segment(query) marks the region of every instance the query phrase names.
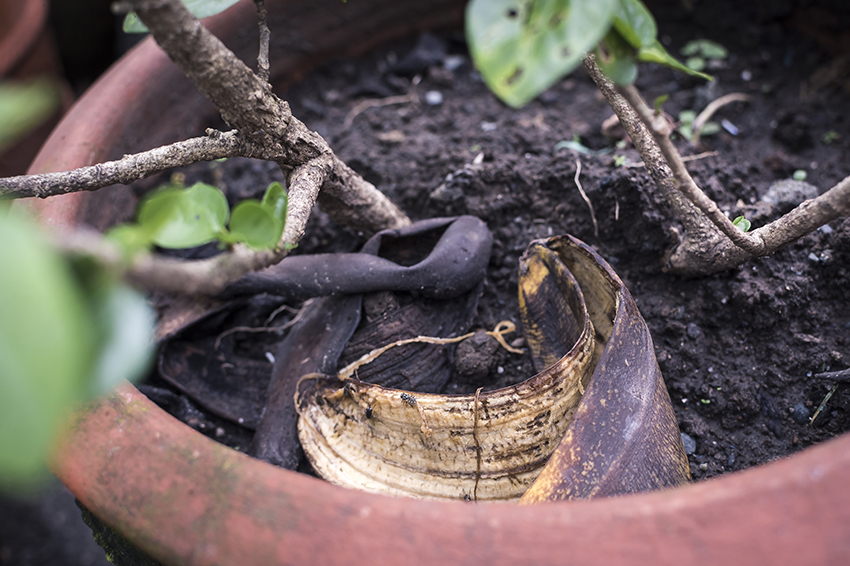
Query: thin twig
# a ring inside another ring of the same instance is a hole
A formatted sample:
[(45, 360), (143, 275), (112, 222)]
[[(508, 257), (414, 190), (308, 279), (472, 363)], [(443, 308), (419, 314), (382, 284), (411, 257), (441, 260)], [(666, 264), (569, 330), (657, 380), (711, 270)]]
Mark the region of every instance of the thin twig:
[(574, 179), (576, 185), (583, 199), (588, 206), (594, 230), (594, 236), (598, 239), (598, 226), (593, 206), (589, 198), (583, 188), (580, 182), (581, 164), (580, 160), (576, 159), (576, 171)]
[(705, 124), (718, 110), (724, 106), (734, 102), (750, 102), (751, 96), (741, 93), (731, 93), (720, 97), (709, 103), (706, 107), (695, 119), (692, 124), (692, 128), (693, 134), (691, 142), (694, 146), (698, 144), (700, 139), (700, 133)]
[(270, 38), (270, 33), (267, 22), (267, 12), (264, 0), (254, 0), (256, 6), (259, 29), (258, 77), (267, 84), (270, 76), (269, 50)]
[(351, 109), (346, 116), (343, 123), (343, 129), (346, 130), (350, 128), (355, 118), (360, 114), (369, 108), (380, 107), (389, 105), (409, 103), (418, 103), (419, 99), (416, 90), (416, 86), (420, 80), (418, 76), (411, 81), (411, 88), (407, 94), (387, 97), (378, 99), (367, 99), (360, 102)]
[(257, 152), (254, 146), (242, 139), (236, 131), (222, 133), (215, 130), (208, 130), (208, 135), (179, 142), (136, 154), (126, 155), (121, 159), (81, 168), (70, 172), (11, 177), (0, 181), (0, 198), (46, 197), (80, 191), (90, 191), (116, 184), (128, 184), (170, 168), (183, 166), (198, 162), (238, 156), (251, 157)]

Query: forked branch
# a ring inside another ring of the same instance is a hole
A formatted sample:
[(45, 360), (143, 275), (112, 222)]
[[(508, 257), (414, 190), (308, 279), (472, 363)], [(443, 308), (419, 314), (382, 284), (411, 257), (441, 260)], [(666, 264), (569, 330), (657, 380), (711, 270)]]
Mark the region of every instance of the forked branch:
[(648, 107), (634, 86), (618, 88), (601, 73), (592, 55), (585, 59), (585, 67), (607, 100), (634, 143), (651, 176), (682, 223), (685, 231), (668, 258), (669, 267), (675, 272), (687, 276), (698, 276), (719, 272), (739, 265), (754, 257), (768, 255), (802, 237), (821, 226), (840, 217), (850, 215), (850, 177), (846, 178), (821, 196), (804, 202), (787, 214), (773, 222), (749, 233), (743, 232), (730, 221), (696, 184), (688, 172), (681, 157), (671, 140), (672, 125)]
[[(260, 30), (259, 75), (253, 72), (202, 25), (179, 0), (127, 0), (119, 4), (125, 9), (135, 11), (160, 46), (205, 95), (216, 105), (224, 119), (235, 131), (224, 133), (208, 129), (208, 135), (133, 155), (118, 160), (68, 172), (0, 179), (0, 198), (44, 197), (83, 190), (93, 190), (117, 183), (127, 184), (169, 168), (206, 160), (240, 156), (275, 161), (287, 177), (289, 196), (286, 224), (278, 251), (257, 252), (241, 246), (210, 260), (181, 262), (144, 254), (134, 259), (128, 271), (129, 278), (149, 288), (188, 293), (214, 293), (244, 274), (279, 262), (301, 238), (316, 200), (338, 223), (368, 234), (409, 224), (409, 218), (383, 194), (338, 159), (323, 138), (292, 116), (288, 104), (274, 94), (268, 81), (268, 31), (263, 0), (256, 0)], [(107, 242), (86, 234), (65, 236), (64, 247), (78, 245), (79, 249), (98, 256), (107, 264), (122, 264), (117, 251)]]

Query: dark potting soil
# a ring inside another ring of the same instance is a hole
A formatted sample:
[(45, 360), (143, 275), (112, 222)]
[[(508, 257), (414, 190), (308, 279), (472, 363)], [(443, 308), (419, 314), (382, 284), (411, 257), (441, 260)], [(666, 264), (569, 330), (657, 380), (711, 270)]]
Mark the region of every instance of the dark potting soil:
[[(836, 221), (772, 255), (718, 275), (686, 280), (668, 272), (662, 260), (674, 239), (675, 218), (668, 213), (634, 149), (602, 134), (602, 123), (613, 114), (592, 83), (579, 69), (521, 110), (509, 109), (490, 93), (471, 64), (461, 34), (449, 33), (396, 44), (362, 59), (332, 63), (281, 94), (290, 101), (294, 114), (323, 135), (341, 158), (395, 201), (414, 219), (470, 213), (486, 221), (496, 240), (473, 327), (491, 329), (504, 318), (518, 323), (517, 261), (531, 240), (569, 232), (592, 246), (613, 266), (632, 293), (649, 328), (697, 480), (769, 462), (850, 429), (850, 394), (846, 385), (816, 378), (816, 374), (846, 368), (850, 362), (850, 220)], [(643, 65), (637, 84), (649, 101), (668, 93), (664, 110), (674, 117), (684, 110), (701, 111), (710, 101), (732, 92), (749, 94), (750, 102), (725, 105), (713, 118), (722, 128), (692, 147), (679, 136), (677, 144), (682, 154), (701, 156), (687, 165), (697, 182), (730, 218), (745, 214), (757, 228), (788, 211), (790, 203), (763, 201), (772, 185), (804, 170), (809, 189), (821, 194), (850, 173), (850, 106), (840, 58), (831, 58), (810, 41), (775, 23), (749, 30), (746, 39), (721, 26), (714, 36), (691, 17), (673, 12), (659, 19), (662, 39), (675, 54), (690, 37), (709, 37), (731, 48), (729, 57), (708, 66), (716, 81), (708, 83), (653, 65)], [(186, 179), (214, 181), (237, 200), (254, 194), (282, 176), (273, 164), (234, 159), (190, 168)], [(202, 411), (183, 395), (164, 390), (155, 377), (142, 390), (197, 429), (244, 451), (252, 432)], [(316, 212), (296, 253), (356, 251), (365, 238), (335, 226), (324, 214)], [(466, 392), (482, 384), (498, 387), (533, 375), (530, 360), (498, 349), (482, 362), (491, 368), (487, 378), (471, 384), (455, 376), (445, 392)], [(251, 345), (260, 358), (281, 337), (267, 333), (241, 336), (235, 348)], [(556, 147), (563, 141), (579, 141), (589, 152)], [(583, 200), (575, 179), (579, 180), (593, 208)], [(812, 421), (828, 392), (835, 392)]]

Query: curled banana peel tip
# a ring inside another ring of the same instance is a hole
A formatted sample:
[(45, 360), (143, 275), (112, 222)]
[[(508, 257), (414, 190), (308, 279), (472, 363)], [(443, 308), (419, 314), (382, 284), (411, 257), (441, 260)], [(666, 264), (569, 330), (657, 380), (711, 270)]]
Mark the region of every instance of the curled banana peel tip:
[[(356, 380), (356, 369), (373, 351), (335, 376), (313, 375), (300, 379), (297, 396), (299, 441), (315, 471), (331, 483), (378, 493), (436, 499), (487, 500), (517, 500), (521, 503), (601, 497), (675, 486), (689, 481), (689, 468), (669, 396), (660, 373), (648, 329), (621, 280), (599, 255), (571, 235), (532, 242), (520, 260), (519, 301), (525, 336), (537, 374), (514, 386), (467, 395), (439, 395), (388, 388)], [(509, 348), (502, 335), (514, 329), (500, 324), (491, 334)], [(418, 338), (433, 343), (462, 340), (465, 336), (452, 339)]]

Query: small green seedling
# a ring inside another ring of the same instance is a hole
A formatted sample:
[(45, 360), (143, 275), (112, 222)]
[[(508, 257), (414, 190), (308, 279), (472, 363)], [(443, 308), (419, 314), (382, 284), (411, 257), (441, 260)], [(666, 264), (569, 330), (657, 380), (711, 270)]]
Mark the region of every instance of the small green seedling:
[(792, 178), (796, 181), (805, 181), (807, 177), (807, 173), (805, 170), (799, 169), (794, 171)]
[(680, 53), (687, 58), (684, 65), (695, 71), (703, 71), (707, 65), (707, 61), (717, 61), (726, 59), (728, 56), (728, 50), (721, 45), (713, 41), (705, 39), (691, 40), (681, 49)]
[(833, 143), (839, 140), (841, 136), (838, 132), (834, 130), (830, 130), (824, 134), (822, 139), (824, 143), (828, 145)]
[(581, 143), (579, 134), (575, 134), (572, 140), (564, 140), (556, 143), (554, 147), (554, 153), (561, 149), (569, 149), (585, 155), (594, 156), (600, 156), (605, 155), (613, 151), (614, 148), (608, 147), (598, 150), (591, 149)]
[(698, 133), (693, 131), (693, 124), (697, 117), (696, 111), (691, 110), (684, 110), (680, 112), (678, 117), (680, 124), (677, 129), (682, 136), (689, 141), (693, 142), (697, 134), (701, 136), (707, 136), (719, 133), (721, 129), (720, 125), (712, 121), (708, 121), (704, 123)]
[(280, 183), (269, 184), (262, 201), (247, 199), (237, 204), (231, 213), (225, 195), (216, 187), (202, 183), (197, 183), (186, 189), (178, 183), (171, 183), (156, 190), (143, 199), (138, 208), (136, 223), (119, 225), (108, 233), (108, 237), (121, 245), (128, 256), (154, 245), (170, 249), (180, 249), (194, 247), (217, 241), (225, 245), (244, 243), (255, 249), (275, 249), (283, 233), (288, 203), (287, 193)]
[(670, 95), (669, 94), (665, 94), (655, 98), (653, 104), (656, 115), (660, 115), (662, 111), (662, 107), (665, 102), (669, 99)]
[(738, 216), (733, 220), (733, 224), (744, 232), (748, 232), (751, 228), (751, 222), (743, 216)]
[(620, 167), (624, 166), (627, 160), (627, 156), (623, 155), (614, 155), (613, 158), (613, 162), (615, 167)]

